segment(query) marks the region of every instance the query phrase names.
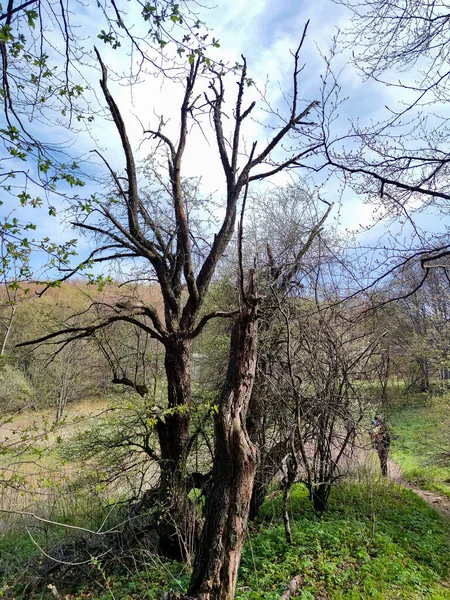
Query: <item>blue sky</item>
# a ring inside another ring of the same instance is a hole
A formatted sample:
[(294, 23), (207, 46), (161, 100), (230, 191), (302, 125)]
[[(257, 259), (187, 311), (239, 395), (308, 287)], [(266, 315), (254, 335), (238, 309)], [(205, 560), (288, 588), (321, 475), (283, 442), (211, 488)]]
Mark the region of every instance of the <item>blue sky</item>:
[[(347, 10), (329, 0), (306, 1), (301, 3), (291, 0), (280, 0), (276, 3), (265, 0), (254, 3), (243, 0), (220, 0), (211, 9), (199, 9), (200, 17), (207, 22), (214, 36), (220, 40), (221, 48), (214, 51), (214, 55), (231, 64), (240, 60), (241, 53), (247, 57), (249, 73), (261, 90), (267, 81), (267, 93), (274, 106), (283, 108), (282, 91), (290, 91), (292, 76), (292, 63), (289, 51), (296, 48), (305, 23), (309, 18), (310, 24), (302, 55), (305, 66), (300, 85), (301, 95), (309, 101), (317, 98), (325, 63), (322, 55), (328, 56), (332, 40), (338, 30), (348, 28), (350, 15)], [(142, 139), (142, 127), (157, 127), (159, 114), (169, 121), (167, 132), (175, 136), (180, 92), (179, 85), (161, 78), (149, 77), (132, 90), (128, 87), (111, 82), (111, 88), (124, 116), (131, 141), (138, 158), (144, 158), (149, 147)], [(339, 117), (333, 125), (335, 136), (343, 135), (348, 129), (349, 119), (360, 119), (366, 123), (383, 119), (386, 113), (386, 105), (393, 107), (401, 100), (398, 90), (362, 80), (348, 61), (349, 56), (345, 52), (333, 58), (333, 71), (340, 74), (341, 94), (349, 98), (339, 110)], [(107, 118), (100, 116), (95, 119), (89, 134), (80, 132), (70, 138), (65, 130), (57, 127), (46, 128), (39, 123), (31, 124), (37, 133), (53, 141), (70, 140), (69, 153), (85, 159), (93, 174), (100, 173), (92, 149), (100, 150), (113, 167), (119, 171), (124, 167), (118, 137)], [(213, 141), (204, 139), (200, 131), (193, 131), (185, 162), (185, 175), (201, 176), (206, 193), (212, 193), (218, 201), (223, 191), (223, 176)], [(333, 177), (324, 188), (322, 194), (328, 200), (336, 203), (333, 215), (335, 223), (339, 213), (340, 228), (353, 230), (370, 223), (373, 207), (362, 204), (361, 199), (347, 188), (341, 198), (338, 192), (339, 182)], [(129, 58), (120, 51), (114, 51), (97, 39), (101, 26), (95, 7), (85, 7), (80, 2), (76, 18), (82, 26), (85, 47), (89, 49), (95, 44), (99, 47), (105, 63), (118, 72), (128, 70)], [(48, 235), (58, 242), (74, 237), (75, 233), (60, 220), (64, 215), (64, 205), (53, 199), (59, 210), (58, 219), (49, 217), (48, 210), (34, 211), (29, 217), (39, 226), (35, 237)], [(267, 134), (258, 122), (250, 122), (244, 134), (249, 145), (256, 138), (263, 144)], [(98, 71), (80, 66), (93, 91), (88, 96), (93, 104), (98, 90)], [(436, 217), (429, 217), (424, 224), (427, 228), (442, 227), (442, 219), (438, 223)], [(8, 198), (0, 209), (4, 216), (15, 204), (14, 198)], [(365, 236), (365, 240), (375, 240), (383, 228), (382, 224)], [(98, 183), (92, 182), (79, 192), (84, 196), (95, 191)], [(323, 176), (319, 175), (309, 181), (310, 185), (322, 183)], [(79, 246), (81, 256), (89, 247), (85, 239)], [(256, 90), (249, 89), (249, 100), (257, 99)], [(264, 113), (259, 113), (259, 122), (265, 119)], [(287, 179), (280, 176), (277, 183), (283, 183)], [(405, 76), (414, 78), (413, 72)], [(231, 90), (235, 84), (229, 83)]]

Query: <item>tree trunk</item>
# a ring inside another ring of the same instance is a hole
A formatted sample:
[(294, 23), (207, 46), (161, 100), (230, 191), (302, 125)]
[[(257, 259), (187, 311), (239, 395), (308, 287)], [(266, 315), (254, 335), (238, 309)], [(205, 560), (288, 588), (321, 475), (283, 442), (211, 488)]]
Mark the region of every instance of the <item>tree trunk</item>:
[(326, 512), (328, 504), (328, 500), (331, 490), (331, 486), (328, 482), (315, 487), (312, 491), (313, 506), (315, 513), (319, 516), (323, 515)]
[(0, 351), (0, 356), (3, 356), (5, 353), (8, 339), (11, 332), (14, 319), (16, 312), (16, 304), (12, 303), (11, 306), (11, 312), (9, 317), (6, 321), (6, 325), (4, 322), (5, 331)]
[(166, 345), (165, 363), (168, 391), (168, 409), (163, 418), (159, 420), (156, 426), (160, 448), (160, 500), (163, 506), (163, 512), (159, 527), (160, 551), (165, 555), (174, 558), (185, 558), (187, 554), (192, 523), (193, 511), (187, 496), (186, 477), (187, 446), (189, 438), (191, 387), (190, 369), (191, 341), (177, 337)]
[(424, 393), (430, 391), (431, 389), (429, 373), (429, 362), (427, 358), (418, 358), (417, 360), (420, 370), (420, 378), (419, 391)]
[(188, 597), (200, 600), (233, 600), (238, 570), (246, 530), (249, 508), (257, 462), (257, 450), (249, 438), (246, 428), (246, 415), (255, 376), (257, 353), (257, 305), (255, 301), (244, 309), (239, 318), (232, 336), (227, 377), (219, 398), (218, 414), (215, 420), (215, 453), (211, 487), (207, 498), (205, 510), (205, 522), (199, 547), (196, 556), (193, 573), (188, 592)]
[(289, 511), (288, 513), (290, 495), (292, 487), (296, 479), (298, 471), (298, 462), (295, 454), (295, 450), (293, 442), (295, 440), (291, 439), (291, 450), (285, 457), (282, 463), (282, 471), (284, 475), (281, 486), (283, 490), (283, 504), (282, 509), (286, 540), (288, 544), (292, 544), (292, 536), (290, 524)]
[(55, 419), (57, 424), (61, 423), (63, 416), (64, 410), (66, 403), (64, 388), (64, 386), (63, 385), (56, 401), (56, 412)]

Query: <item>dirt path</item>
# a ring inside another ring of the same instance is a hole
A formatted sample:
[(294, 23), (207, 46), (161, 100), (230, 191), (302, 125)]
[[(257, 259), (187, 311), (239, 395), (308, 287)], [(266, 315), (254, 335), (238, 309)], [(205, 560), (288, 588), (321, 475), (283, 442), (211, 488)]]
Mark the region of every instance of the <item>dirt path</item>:
[(409, 489), (427, 502), (431, 506), (446, 518), (450, 520), (450, 498), (438, 493), (427, 491), (417, 487), (404, 480), (399, 465), (389, 458), (388, 469), (389, 467), (389, 476), (392, 481)]
[[(424, 490), (404, 480), (400, 466), (390, 458), (388, 461), (388, 471), (389, 479), (395, 483), (411, 490), (447, 519), (450, 521), (450, 498), (442, 494)], [(370, 444), (361, 444), (348, 459), (347, 470), (348, 473), (361, 474), (370, 480), (372, 480), (380, 476), (380, 466), (378, 457), (376, 453), (372, 448)], [(345, 469), (345, 458), (342, 463)]]

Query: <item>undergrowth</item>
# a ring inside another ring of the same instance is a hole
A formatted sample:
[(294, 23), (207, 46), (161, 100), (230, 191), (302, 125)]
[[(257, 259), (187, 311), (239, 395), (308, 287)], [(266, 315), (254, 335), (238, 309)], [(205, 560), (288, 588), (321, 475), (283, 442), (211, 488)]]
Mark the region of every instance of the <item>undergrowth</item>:
[(450, 565), (450, 548), (447, 529), (442, 520), (426, 503), (411, 492), (388, 483), (382, 482), (367, 486), (348, 485), (337, 488), (331, 497), (329, 510), (320, 520), (315, 517), (303, 488), (298, 486), (292, 494), (291, 507), (293, 545), (287, 546), (283, 527), (275, 515), (280, 515), (281, 501), (280, 497), (264, 506), (265, 519), (255, 536), (250, 539), (245, 549), (241, 567), (240, 589), (236, 597), (239, 600), (274, 600), (280, 597), (287, 582), (299, 575), (304, 579), (300, 598), (307, 600), (318, 598), (349, 599), (372, 598), (385, 599), (402, 598), (419, 599), (432, 598), (436, 600), (450, 598), (450, 590), (445, 583)]
[[(412, 492), (382, 481), (366, 484), (349, 484), (336, 487), (331, 495), (329, 511), (320, 520), (315, 516), (303, 485), (294, 486), (290, 505), (293, 545), (286, 544), (281, 516), (281, 496), (275, 494), (262, 508), (259, 521), (251, 525), (244, 551), (238, 581), (236, 600), (278, 600), (289, 581), (295, 576), (302, 576), (302, 589), (297, 597), (304, 600), (325, 599), (424, 599), (439, 600), (450, 599), (448, 576), (450, 565), (449, 527), (436, 512)], [(186, 589), (190, 573), (187, 567), (174, 562), (165, 562), (152, 553), (147, 553), (144, 561), (125, 571), (105, 572), (100, 564), (93, 561), (90, 580), (75, 593), (65, 594), (65, 590), (59, 590), (57, 580), (45, 582), (44, 590), (34, 597), (50, 598), (55, 596), (45, 585), (55, 585), (59, 594), (67, 600), (160, 600), (163, 591), (171, 589), (179, 593)], [(29, 597), (17, 587), (6, 593), (12, 598)], [(6, 549), (0, 540), (0, 553)]]

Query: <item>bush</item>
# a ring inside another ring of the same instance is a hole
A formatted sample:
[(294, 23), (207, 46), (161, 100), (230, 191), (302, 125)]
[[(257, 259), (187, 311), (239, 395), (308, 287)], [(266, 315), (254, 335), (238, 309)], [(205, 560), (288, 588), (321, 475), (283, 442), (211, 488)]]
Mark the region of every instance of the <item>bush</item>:
[(2, 365), (0, 362), (0, 412), (9, 413), (20, 410), (34, 403), (35, 398), (34, 391), (30, 383), (24, 375), (16, 368), (10, 364), (4, 362)]

